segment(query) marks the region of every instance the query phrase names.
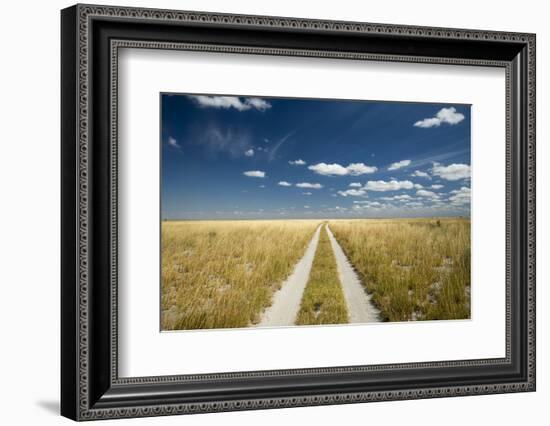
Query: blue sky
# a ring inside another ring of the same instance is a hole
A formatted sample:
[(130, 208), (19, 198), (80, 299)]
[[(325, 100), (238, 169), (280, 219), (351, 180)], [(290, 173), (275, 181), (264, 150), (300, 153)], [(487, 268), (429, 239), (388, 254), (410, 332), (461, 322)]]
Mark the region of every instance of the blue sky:
[(161, 94), (161, 126), (162, 162), (161, 215), (163, 219), (235, 219), (470, 216), (470, 105), (456, 104), (409, 103), (291, 98), (264, 98), (247, 96)]

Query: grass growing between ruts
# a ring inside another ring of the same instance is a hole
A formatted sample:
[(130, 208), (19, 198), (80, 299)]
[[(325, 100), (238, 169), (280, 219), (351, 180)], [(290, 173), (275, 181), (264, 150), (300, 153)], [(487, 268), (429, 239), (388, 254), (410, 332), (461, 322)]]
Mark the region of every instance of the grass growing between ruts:
[(348, 316), (346, 304), (338, 276), (336, 261), (325, 226), (321, 230), (318, 244), (308, 282), (304, 292), (299, 313), (296, 322), (297, 325), (329, 324), (340, 324), (348, 322)]
[(259, 313), (271, 303), (272, 295), (292, 271), (297, 261), (302, 257), (319, 221), (299, 220), (273, 221), (166, 221), (162, 223), (162, 257), (161, 326), (163, 330), (201, 329), (245, 327), (258, 320)]
[(470, 220), (461, 218), (433, 219), (330, 220), (330, 227), (372, 297), (373, 301), (381, 311), (382, 318), (389, 321), (464, 319), (470, 318)]

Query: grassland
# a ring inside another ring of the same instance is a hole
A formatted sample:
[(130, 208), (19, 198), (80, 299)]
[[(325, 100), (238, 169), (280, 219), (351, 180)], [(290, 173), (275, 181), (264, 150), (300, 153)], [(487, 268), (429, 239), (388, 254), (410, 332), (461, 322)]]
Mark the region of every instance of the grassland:
[(330, 220), (330, 228), (358, 273), (373, 301), (381, 311), (382, 318), (388, 321), (463, 319), (470, 317), (470, 220), (461, 218), (442, 219)]
[(298, 325), (331, 324), (340, 324), (348, 322), (348, 316), (346, 304), (337, 271), (336, 261), (334, 255), (325, 227), (322, 227), (319, 240), (308, 282), (303, 295), (296, 323)]
[(162, 223), (162, 257), (161, 326), (163, 330), (200, 329), (245, 327), (258, 321), (260, 312), (271, 303), (272, 296), (302, 256), (319, 222), (311, 220), (282, 221), (166, 221)]

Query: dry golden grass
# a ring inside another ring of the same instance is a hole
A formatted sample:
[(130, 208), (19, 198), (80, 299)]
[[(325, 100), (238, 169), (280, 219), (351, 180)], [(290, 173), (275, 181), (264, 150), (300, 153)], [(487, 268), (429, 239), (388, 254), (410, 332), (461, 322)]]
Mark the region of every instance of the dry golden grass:
[(303, 295), (296, 323), (298, 325), (329, 324), (340, 324), (348, 322), (348, 316), (346, 304), (342, 289), (338, 275), (336, 261), (325, 226), (320, 230), (320, 236), (308, 282)]
[(162, 260), (161, 321), (163, 330), (200, 329), (245, 327), (258, 321), (260, 312), (271, 303), (272, 295), (291, 272), (295, 264), (302, 256), (319, 222), (311, 220), (287, 220), (283, 221), (167, 221), (162, 223)]
[(381, 311), (382, 318), (389, 321), (464, 319), (470, 317), (470, 220), (461, 218), (415, 219), (331, 220), (330, 225), (332, 231), (361, 278), (369, 293), (372, 293), (374, 302)]

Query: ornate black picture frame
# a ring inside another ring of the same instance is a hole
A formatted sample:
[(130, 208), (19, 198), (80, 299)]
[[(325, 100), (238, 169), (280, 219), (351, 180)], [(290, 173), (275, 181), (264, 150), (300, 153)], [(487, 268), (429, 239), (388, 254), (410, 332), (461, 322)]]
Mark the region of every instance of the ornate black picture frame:
[[(61, 297), (62, 337), (61, 414), (75, 420), (84, 420), (255, 409), (529, 391), (535, 391), (535, 35), (517, 33), (346, 22), (84, 5), (77, 5), (61, 11), (62, 43), (62, 147), (62, 270)], [(119, 47), (189, 50), (380, 61), (413, 62), (501, 67), (506, 70), (506, 206), (506, 354), (505, 358), (386, 365), (330, 366), (323, 368), (173, 376), (122, 378), (118, 377), (117, 338), (117, 60)]]

